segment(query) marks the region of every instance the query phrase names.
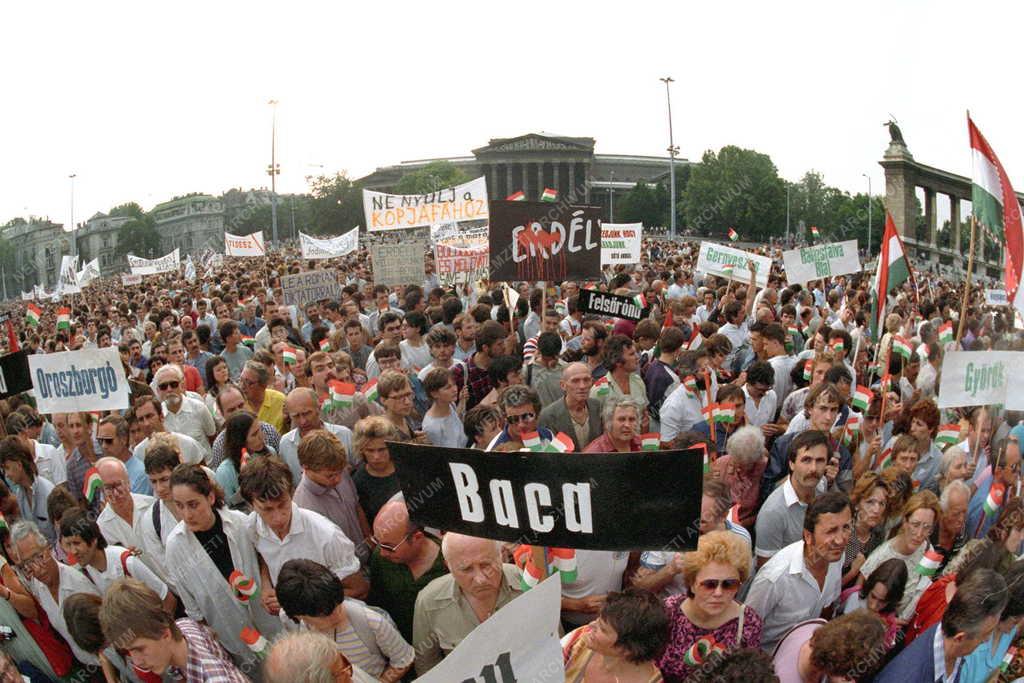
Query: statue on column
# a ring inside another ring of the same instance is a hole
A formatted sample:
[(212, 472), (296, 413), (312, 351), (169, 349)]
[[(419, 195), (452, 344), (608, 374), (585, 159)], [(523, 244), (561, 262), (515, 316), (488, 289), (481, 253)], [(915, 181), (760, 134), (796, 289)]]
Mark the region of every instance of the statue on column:
[(906, 144), (901, 131), (897, 123), (894, 118), (890, 118), (889, 122), (882, 124), (888, 127), (891, 139), (889, 143), (899, 145), (906, 147)]

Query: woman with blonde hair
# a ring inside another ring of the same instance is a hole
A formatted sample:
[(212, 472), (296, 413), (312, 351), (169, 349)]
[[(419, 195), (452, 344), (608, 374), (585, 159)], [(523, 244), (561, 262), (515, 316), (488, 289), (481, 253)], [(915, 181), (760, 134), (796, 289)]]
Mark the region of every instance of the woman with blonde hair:
[(396, 427), (383, 416), (371, 416), (363, 419), (356, 423), (353, 438), (353, 449), (361, 462), (352, 475), (357, 491), (360, 505), (365, 513), (368, 521), (372, 524), (380, 508), (396, 493), (401, 490), (394, 464), (391, 459), (386, 442), (400, 440)]
[(712, 531), (700, 537), (697, 550), (682, 555), (682, 575), (689, 593), (669, 597), (665, 604), (670, 623), (670, 640), (658, 664), (667, 681), (683, 681), (697, 671), (701, 665), (729, 650), (746, 647), (759, 647), (761, 643), (762, 620), (756, 611), (735, 600), (739, 589), (749, 576), (751, 564), (750, 547), (737, 534), (727, 531)]

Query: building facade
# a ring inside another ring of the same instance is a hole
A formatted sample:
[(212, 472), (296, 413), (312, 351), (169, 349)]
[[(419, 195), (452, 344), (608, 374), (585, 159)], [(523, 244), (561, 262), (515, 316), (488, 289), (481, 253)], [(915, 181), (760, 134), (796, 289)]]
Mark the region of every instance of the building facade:
[(63, 225), (47, 220), (33, 220), (27, 222), (15, 224), (4, 229), (2, 236), (14, 247), (13, 272), (4, 272), (9, 295), (14, 296), (18, 295), (14, 288), (20, 287), (22, 291), (29, 291), (35, 284), (50, 289), (57, 283), (62, 256), (71, 252), (71, 238), (63, 229)]
[(76, 236), (76, 242), (81, 265), (98, 258), (102, 277), (125, 271), (127, 267), (126, 257), (117, 255), (118, 234), (120, 227), (132, 218), (121, 216), (111, 216), (98, 212), (87, 221), (78, 225)]
[(217, 197), (197, 193), (174, 199), (155, 206), (152, 211), (156, 226), (161, 236), (161, 253), (153, 256), (160, 256), (180, 248), (181, 258), (208, 247), (222, 252), (224, 243), (223, 237), (225, 221), (223, 200)]

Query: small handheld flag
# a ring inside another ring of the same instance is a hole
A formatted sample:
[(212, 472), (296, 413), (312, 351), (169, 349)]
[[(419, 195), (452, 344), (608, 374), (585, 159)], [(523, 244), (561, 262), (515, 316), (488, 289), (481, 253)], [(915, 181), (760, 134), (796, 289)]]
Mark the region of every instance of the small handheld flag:
[(869, 388), (862, 385), (858, 385), (851, 401), (853, 407), (856, 408), (862, 412), (866, 411), (874, 397), (873, 393)]
[(557, 197), (557, 191), (551, 188), (544, 188), (540, 198), (541, 201), (552, 202), (556, 201)]
[(282, 359), (286, 365), (295, 365), (297, 362), (297, 352), (293, 347), (289, 346), (284, 346), (282, 349)]
[(725, 278), (730, 279), (732, 278), (735, 266), (731, 263), (727, 263), (722, 266), (723, 274)]
[(243, 335), (241, 339), (242, 344), (250, 347), (255, 345), (255, 340), (253, 336)]
[(960, 425), (955, 423), (940, 426), (935, 439), (936, 443), (947, 445), (953, 445), (960, 441), (960, 434), (961, 430)]
[(258, 592), (258, 588), (254, 580), (235, 568), (229, 576), (229, 583), (235, 594), (236, 599), (243, 603), (247, 602)]
[(599, 397), (604, 397), (608, 396), (611, 390), (609, 383), (608, 376), (606, 375), (594, 382), (595, 395)]
[(240, 635), (241, 640), (261, 659), (266, 657), (269, 646), (269, 642), (254, 627), (246, 627), (241, 630)]
[(932, 548), (930, 546), (915, 568), (918, 574), (929, 577), (934, 576), (942, 562), (943, 556)]
[(812, 378), (813, 374), (813, 366), (814, 362), (813, 359), (807, 359), (804, 364), (802, 376), (804, 381), (810, 382)]
[(29, 325), (34, 326), (38, 326), (41, 317), (42, 311), (38, 306), (31, 302), (27, 304), (26, 316), (26, 320)]
[(837, 337), (831, 341), (829, 345), (833, 352), (837, 354), (841, 354), (845, 352), (845, 347), (843, 339), (841, 337)]
[(951, 321), (949, 321), (940, 326), (938, 332), (938, 339), (941, 344), (950, 343), (954, 341), (954, 336), (953, 325)]
[(58, 330), (70, 330), (71, 309), (67, 307), (59, 307), (57, 313), (57, 324), (56, 326)]
[(379, 401), (379, 392), (377, 386), (377, 380), (373, 379), (366, 383), (362, 388), (362, 392), (367, 401)]
[(894, 335), (892, 347), (893, 352), (903, 357), (905, 361), (909, 362), (911, 359), (913, 351), (908, 341), (901, 337)]
[(356, 390), (355, 384), (342, 382), (338, 380), (332, 380), (328, 382), (329, 392), (329, 401), (333, 407), (343, 409), (353, 407)]
[(695, 377), (691, 375), (684, 377), (683, 386), (687, 393), (692, 397), (697, 397), (698, 386)]
[(728, 230), (728, 234), (729, 240), (734, 242), (739, 239), (739, 235), (731, 226)]
[(544, 450), (547, 452), (553, 452), (564, 453), (574, 451), (575, 447), (571, 437), (560, 431), (547, 445)]
[(532, 451), (540, 451), (542, 447), (542, 440), (539, 433), (535, 431), (531, 432), (521, 434), (523, 446)]
[(86, 472), (83, 483), (83, 495), (90, 504), (94, 503), (103, 486), (103, 482), (96, 468), (92, 467)]
[(320, 351), (329, 352), (331, 348), (330, 340), (326, 338), (320, 341), (319, 346)]
[(641, 435), (641, 446), (642, 450), (656, 451), (660, 449), (660, 433), (646, 433)]
[(527, 559), (522, 572), (521, 583), (523, 590), (528, 590), (540, 583), (546, 575), (558, 571), (562, 583), (572, 583), (576, 581), (578, 574), (576, 555), (575, 550), (571, 549), (550, 547), (544, 549), (545, 559), (548, 571), (544, 572), (542, 568), (536, 566), (532, 556), (532, 552), (527, 552)]
[(715, 423), (731, 424), (735, 422), (735, 407), (730, 404), (716, 404), (712, 414), (714, 424)]
[(506, 197), (506, 201), (525, 201), (526, 197), (524, 192), (520, 190), (521, 191), (517, 191)]
[(814, 238), (819, 238), (820, 236), (820, 232), (817, 226), (811, 226), (811, 233)]
[(634, 297), (634, 302), (639, 308), (643, 309), (647, 307), (647, 302), (646, 298), (643, 294), (639, 294)]
[(991, 487), (983, 506), (987, 516), (995, 516), (999, 511), (1002, 506), (1005, 496), (1005, 486), (1000, 482), (994, 482)]

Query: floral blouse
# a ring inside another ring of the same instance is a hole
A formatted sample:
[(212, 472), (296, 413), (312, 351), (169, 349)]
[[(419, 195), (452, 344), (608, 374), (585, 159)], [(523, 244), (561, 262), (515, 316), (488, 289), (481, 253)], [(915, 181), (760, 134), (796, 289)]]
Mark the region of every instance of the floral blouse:
[[(740, 617), (733, 619), (711, 631), (699, 627), (692, 623), (683, 611), (682, 605), (687, 595), (676, 595), (668, 598), (665, 603), (670, 622), (670, 635), (669, 642), (658, 664), (667, 683), (696, 680), (702, 666), (715, 657), (718, 649), (729, 651), (740, 648), (759, 648), (761, 644), (762, 620), (755, 610), (742, 604), (742, 634), (738, 634)], [(711, 645), (710, 650), (700, 644), (702, 640)]]

